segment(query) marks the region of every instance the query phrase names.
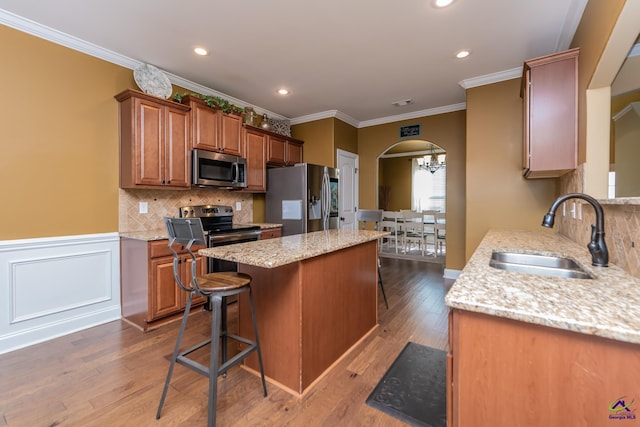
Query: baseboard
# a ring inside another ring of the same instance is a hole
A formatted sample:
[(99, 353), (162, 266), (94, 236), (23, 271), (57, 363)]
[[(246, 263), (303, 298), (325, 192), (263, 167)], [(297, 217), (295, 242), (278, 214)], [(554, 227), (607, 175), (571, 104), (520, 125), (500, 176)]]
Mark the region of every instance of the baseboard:
[(458, 278), (461, 273), (461, 271), (460, 270), (456, 270), (450, 269), (445, 268), (444, 271), (443, 277), (446, 279), (450, 280), (454, 280), (454, 281)]
[(118, 232), (87, 235), (5, 241), (0, 241), (0, 354), (11, 351), (121, 318), (120, 299), (120, 253)]

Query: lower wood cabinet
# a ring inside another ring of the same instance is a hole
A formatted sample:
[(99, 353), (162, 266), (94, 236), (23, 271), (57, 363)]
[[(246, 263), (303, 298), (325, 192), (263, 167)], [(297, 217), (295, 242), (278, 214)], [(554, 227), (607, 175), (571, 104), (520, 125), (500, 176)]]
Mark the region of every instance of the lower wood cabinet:
[(623, 400), (629, 404), (639, 399), (640, 369), (640, 345), (457, 309), (450, 312), (449, 353), (447, 360), (447, 388), (448, 426), (467, 427), (594, 426), (622, 425), (630, 420), (615, 419), (616, 415), (625, 415), (630, 412), (616, 410), (616, 402)]
[(260, 239), (262, 240), (266, 239), (277, 238), (282, 236), (282, 229), (283, 228), (279, 227), (278, 228), (274, 228), (264, 229), (261, 231), (261, 235)]
[[(174, 279), (173, 266), (174, 258), (168, 247), (168, 240), (145, 241), (136, 239), (121, 238), (121, 287), (122, 317), (145, 330), (151, 329), (181, 315), (186, 305), (188, 293), (179, 288)], [(189, 283), (192, 260), (183, 247), (178, 251), (181, 260), (180, 267), (180, 276), (185, 283)], [(201, 257), (197, 257), (197, 268), (200, 274), (206, 274), (206, 261)], [(200, 306), (206, 302), (206, 298), (198, 296), (193, 299), (192, 306)], [(204, 245), (192, 247), (194, 252), (204, 247)]]

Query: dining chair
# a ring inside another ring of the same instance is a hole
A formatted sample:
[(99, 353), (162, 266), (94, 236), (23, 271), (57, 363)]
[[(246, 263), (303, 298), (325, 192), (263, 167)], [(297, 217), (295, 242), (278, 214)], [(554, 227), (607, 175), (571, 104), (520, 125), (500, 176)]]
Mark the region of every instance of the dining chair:
[[(357, 220), (361, 225), (361, 229), (366, 229), (366, 223), (370, 222), (374, 223), (374, 230), (380, 230), (383, 216), (383, 210), (368, 210), (362, 209), (357, 211)], [(389, 308), (383, 284), (381, 274), (381, 263), (378, 255), (377, 262), (378, 282), (380, 287), (383, 298), (387, 309)], [(383, 244), (379, 241), (379, 245)], [(380, 251), (380, 247), (378, 247), (378, 251)]]
[(408, 211), (402, 211), (404, 232), (403, 237), (403, 247), (406, 254), (410, 253), (410, 247), (411, 243), (416, 243), (423, 257), (424, 255), (424, 229), (423, 216), (421, 212)]
[(381, 230), (389, 231), (391, 234), (385, 237), (388, 247), (393, 241), (395, 253), (398, 254), (398, 247), (402, 245), (402, 237), (403, 233), (402, 226), (402, 214), (397, 211), (383, 211), (383, 219), (379, 225)]
[(440, 212), (435, 215), (436, 235), (437, 247), (438, 245), (437, 251), (440, 255), (444, 255), (443, 247), (446, 247), (446, 214)]
[(433, 257), (437, 256), (437, 247), (436, 226), (436, 222), (435, 215), (440, 212), (437, 210), (423, 210), (422, 213), (423, 217), (424, 229), (424, 236), (425, 252), (429, 253), (429, 246), (433, 246)]

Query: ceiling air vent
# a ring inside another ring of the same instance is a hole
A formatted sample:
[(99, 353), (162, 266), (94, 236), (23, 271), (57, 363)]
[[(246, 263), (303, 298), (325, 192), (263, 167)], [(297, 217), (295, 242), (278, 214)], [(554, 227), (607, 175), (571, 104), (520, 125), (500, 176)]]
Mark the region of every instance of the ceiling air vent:
[(411, 99), (405, 99), (407, 100), (402, 100), (393, 102), (392, 105), (397, 106), (395, 107), (400, 107), (409, 105), (413, 103), (413, 100)]

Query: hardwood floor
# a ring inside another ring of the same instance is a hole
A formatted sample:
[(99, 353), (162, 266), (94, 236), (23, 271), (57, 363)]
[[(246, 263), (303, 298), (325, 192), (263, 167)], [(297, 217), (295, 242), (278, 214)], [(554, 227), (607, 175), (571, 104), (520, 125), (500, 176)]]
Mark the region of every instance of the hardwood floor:
[[(123, 321), (116, 321), (0, 356), (0, 426), (187, 426), (206, 425), (207, 379), (181, 366), (176, 366), (160, 421), (154, 419), (179, 324), (175, 323), (145, 334)], [(447, 290), (442, 277), (443, 265), (383, 257), (381, 271), (390, 307), (388, 311), (379, 297), (379, 328), (336, 364), (303, 398), (297, 398), (268, 383), (268, 397), (263, 398), (259, 378), (240, 367), (231, 368), (226, 378), (218, 378), (218, 426), (402, 426), (406, 424), (366, 405), (365, 400), (406, 343), (411, 341), (445, 350), (447, 345), (447, 309), (443, 301)], [(204, 340), (209, 332), (210, 312), (193, 315), (183, 341), (185, 346)]]

